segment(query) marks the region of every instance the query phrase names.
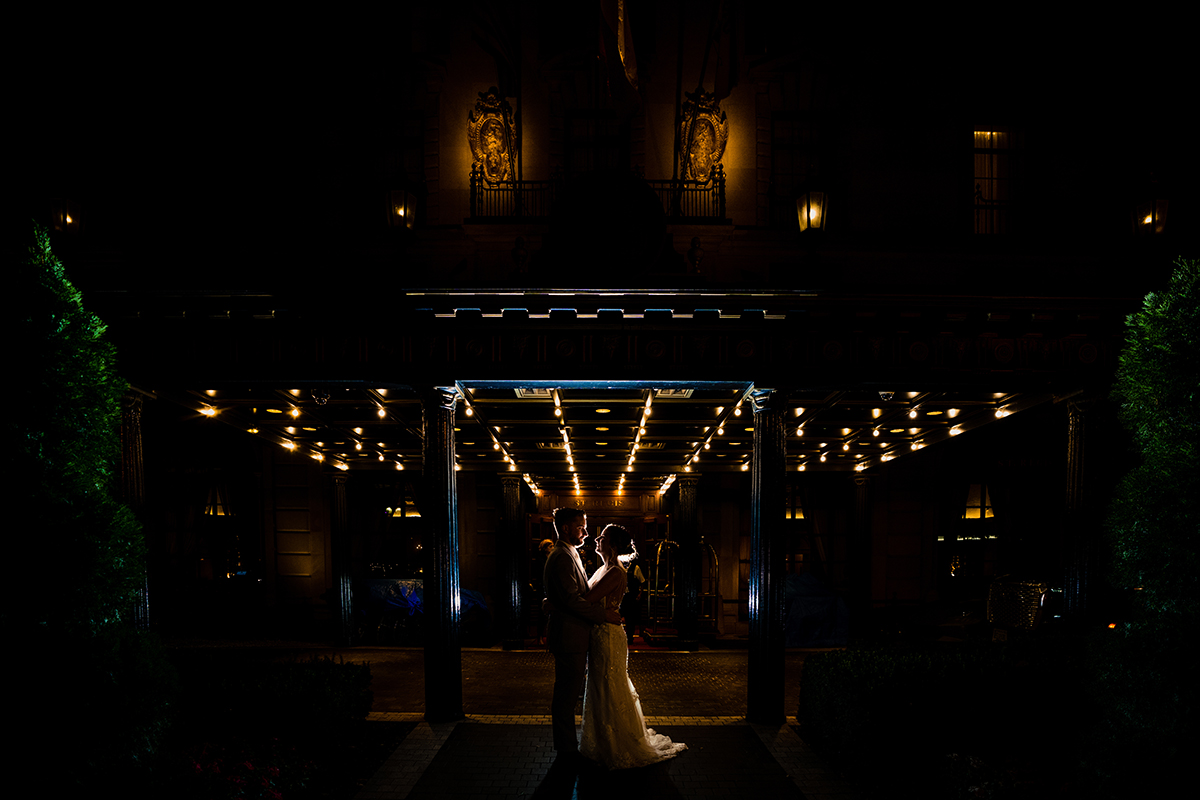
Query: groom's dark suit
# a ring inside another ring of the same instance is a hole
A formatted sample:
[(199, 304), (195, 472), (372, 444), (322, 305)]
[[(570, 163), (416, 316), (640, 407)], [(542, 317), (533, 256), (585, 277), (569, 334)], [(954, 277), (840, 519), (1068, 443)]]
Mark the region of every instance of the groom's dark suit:
[(551, 711), (555, 750), (574, 752), (577, 748), (574, 719), (574, 707), (586, 680), (586, 661), (592, 624), (606, 622), (602, 603), (590, 603), (584, 599), (588, 589), (586, 576), (570, 545), (559, 540), (548, 556), (544, 571), (544, 584), (547, 597), (553, 606), (547, 629), (548, 648), (555, 658), (556, 672)]

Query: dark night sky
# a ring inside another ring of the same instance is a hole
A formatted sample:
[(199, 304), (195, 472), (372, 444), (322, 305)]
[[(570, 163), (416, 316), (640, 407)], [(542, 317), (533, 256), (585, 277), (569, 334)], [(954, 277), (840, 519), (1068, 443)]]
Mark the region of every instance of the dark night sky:
[[(20, 30), (8, 128), (17, 127), (20, 146), (14, 150), (18, 217), (26, 219), (56, 193), (82, 197), (87, 202), (89, 238), (121, 251), (142, 253), (142, 277), (151, 283), (199, 285), (233, 275), (257, 274), (265, 280), (294, 264), (335, 260), (355, 241), (355, 220), (372, 212), (362, 199), (378, 193), (387, 126), (410, 53), (428, 38), (407, 23), (402, 11), (355, 18), (203, 17), (99, 17), (88, 19), (60, 15)], [(1144, 137), (1137, 150), (1177, 172), (1187, 138), (1183, 124), (1194, 101), (1177, 89), (1194, 81), (1194, 66), (1183, 50), (1116, 25), (1040, 20), (979, 35), (979, 20), (932, 23), (936, 33), (915, 19), (879, 24), (872, 33), (798, 16), (788, 21), (751, 13), (750, 19), (766, 20), (775, 36), (754, 40), (766, 48), (816, 51), (828, 71), (858, 92), (845, 100), (855, 115), (955, 114), (962, 103), (987, 103), (1015, 119), (1038, 118), (1080, 127), (1082, 136)]]

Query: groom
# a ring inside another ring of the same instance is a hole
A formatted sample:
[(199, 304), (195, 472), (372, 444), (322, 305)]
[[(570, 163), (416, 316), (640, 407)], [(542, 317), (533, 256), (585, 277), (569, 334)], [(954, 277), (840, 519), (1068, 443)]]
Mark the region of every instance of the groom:
[(578, 753), (573, 710), (585, 684), (587, 655), (592, 625), (608, 621), (620, 623), (619, 613), (614, 610), (606, 612), (600, 602), (590, 603), (584, 599), (588, 589), (586, 576), (577, 550), (583, 543), (586, 536), (586, 514), (578, 508), (558, 508), (553, 515), (557, 542), (547, 557), (544, 572), (546, 598), (552, 606), (547, 627), (548, 648), (555, 658), (555, 681), (551, 708), (554, 745), (560, 756)]

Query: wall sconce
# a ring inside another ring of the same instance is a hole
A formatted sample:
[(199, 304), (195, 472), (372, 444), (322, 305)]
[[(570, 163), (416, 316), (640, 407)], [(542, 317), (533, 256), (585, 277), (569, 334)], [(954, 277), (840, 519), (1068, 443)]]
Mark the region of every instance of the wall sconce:
[(416, 197), (413, 193), (403, 189), (388, 192), (387, 214), (389, 227), (399, 227), (412, 228), (415, 222), (416, 208)]
[(827, 208), (827, 197), (825, 193), (820, 191), (809, 191), (798, 197), (796, 203), (799, 228), (801, 232), (808, 230), (824, 231), (826, 226)]
[(1167, 199), (1157, 198), (1148, 198), (1134, 204), (1132, 218), (1134, 233), (1138, 235), (1147, 234), (1162, 234), (1165, 230), (1165, 226), (1168, 203)]
[(51, 222), (53, 230), (71, 233), (79, 233), (82, 229), (82, 213), (78, 202), (65, 198), (56, 198), (51, 201)]

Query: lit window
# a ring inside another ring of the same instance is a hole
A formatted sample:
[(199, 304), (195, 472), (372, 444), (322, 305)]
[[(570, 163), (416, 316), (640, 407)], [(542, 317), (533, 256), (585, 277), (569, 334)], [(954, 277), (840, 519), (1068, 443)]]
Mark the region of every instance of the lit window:
[(1006, 132), (974, 131), (974, 232), (987, 234), (1006, 233), (1010, 230), (1010, 209), (1013, 198), (1013, 135)]

